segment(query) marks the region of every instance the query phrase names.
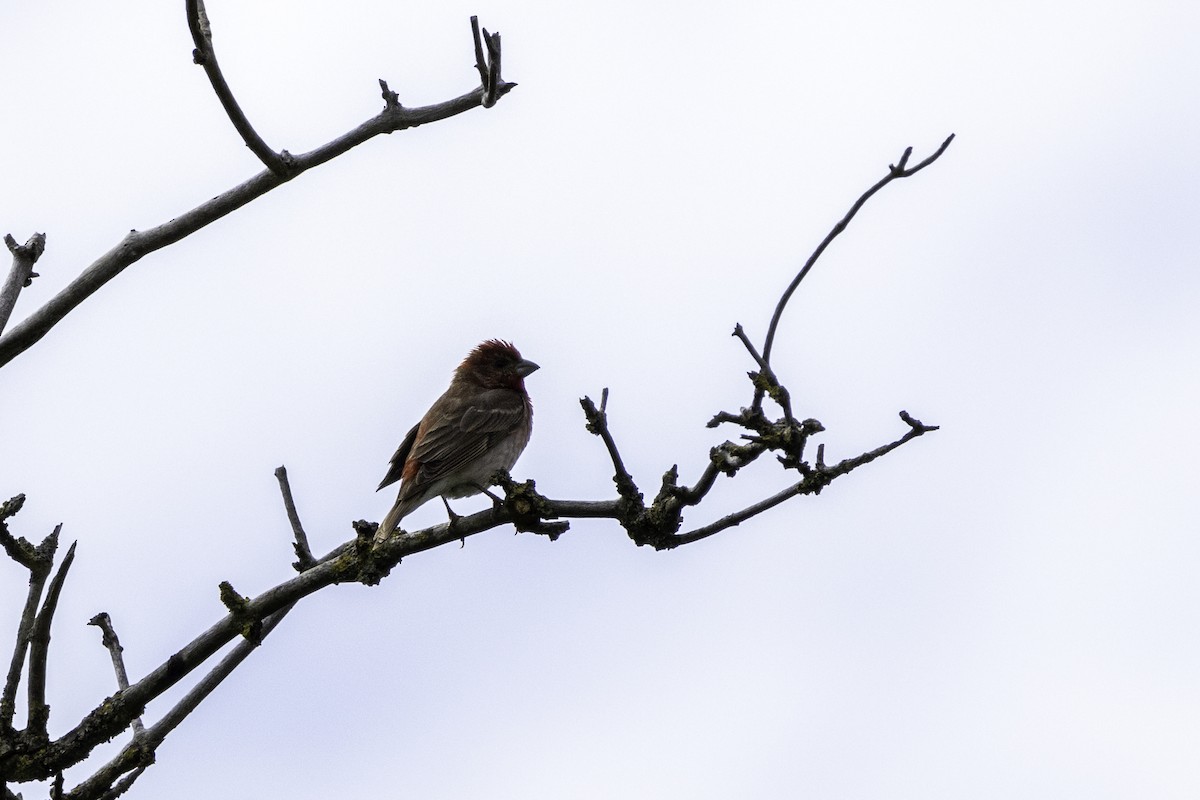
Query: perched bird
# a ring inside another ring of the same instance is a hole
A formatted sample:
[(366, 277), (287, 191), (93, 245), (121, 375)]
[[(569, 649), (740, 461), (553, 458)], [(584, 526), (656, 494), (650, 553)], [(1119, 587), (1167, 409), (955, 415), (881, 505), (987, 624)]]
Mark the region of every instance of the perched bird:
[(449, 387), (408, 433), (393, 456), (389, 468), (378, 489), (400, 480), (399, 497), (380, 525), (375, 537), (377, 542), (392, 533), (402, 518), (433, 497), (462, 498), (483, 492), (494, 472), (511, 469), (528, 443), (532, 428), (532, 404), (523, 380), (540, 366), (522, 357), (513, 344), (495, 339), (482, 342), (459, 364)]

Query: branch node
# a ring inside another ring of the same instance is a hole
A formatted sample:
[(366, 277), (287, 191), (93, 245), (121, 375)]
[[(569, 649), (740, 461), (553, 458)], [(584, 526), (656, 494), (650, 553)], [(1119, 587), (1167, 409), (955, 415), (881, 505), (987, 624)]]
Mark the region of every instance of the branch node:
[(515, 482), (507, 471), (500, 470), (490, 480), (489, 485), (499, 486), (503, 489), (505, 496), (502, 506), (503, 512), (511, 519), (518, 533), (528, 532), (546, 536), (552, 541), (556, 541), (558, 537), (569, 529), (569, 521), (556, 521), (558, 516), (553, 510), (548, 500), (535, 489), (535, 481), (531, 479), (520, 483)]
[(249, 612), (249, 606), (250, 598), (238, 594), (227, 580), (219, 583), (219, 594), (222, 602), (233, 617), (241, 635), (247, 640), (257, 644), (261, 642), (262, 623)]
[[(373, 543), (380, 524), (362, 520), (351, 522), (356, 537), (351, 545), (353, 558), (348, 564), (349, 579), (359, 582), (366, 586), (375, 586), (390, 573), (390, 568), (381, 564)], [(395, 565), (400, 564), (400, 559), (396, 558)]]
[(941, 426), (934, 426), (926, 425), (919, 420), (914, 418), (907, 411), (903, 410), (899, 412), (900, 418), (916, 432), (921, 433), (939, 430)]
[(403, 107), (399, 101), (397, 93), (389, 88), (388, 83), (382, 78), (378, 81), (381, 88), (381, 93), (385, 103), (385, 110), (389, 112), (402, 111)]

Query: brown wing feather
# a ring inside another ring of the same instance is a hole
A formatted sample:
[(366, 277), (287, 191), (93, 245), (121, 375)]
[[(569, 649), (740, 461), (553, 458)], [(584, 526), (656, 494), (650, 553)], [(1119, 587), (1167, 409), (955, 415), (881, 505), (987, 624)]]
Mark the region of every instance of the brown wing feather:
[(402, 476), (404, 465), (413, 446), (419, 427), (419, 423), (409, 431), (391, 459), (388, 470), (382, 481), (377, 488), (377, 491), (399, 480)]
[[(411, 452), (411, 457), (418, 465), (411, 492), (415, 492), (425, 485), (481, 456), (499, 440), (521, 424), (526, 412), (524, 399), (511, 389), (501, 388), (486, 391), (474, 396), (467, 407), (462, 408), (462, 400), (448, 401), (443, 409), (436, 408), (446, 397), (441, 398), (427, 417), (439, 420), (436, 424), (420, 436), (420, 441)], [(411, 493), (406, 483), (406, 494)]]

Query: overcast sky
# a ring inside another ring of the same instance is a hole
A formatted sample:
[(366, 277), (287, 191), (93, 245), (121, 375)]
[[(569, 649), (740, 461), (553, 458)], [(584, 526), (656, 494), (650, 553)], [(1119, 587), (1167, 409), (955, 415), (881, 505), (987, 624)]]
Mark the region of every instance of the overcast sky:
[[(543, 368), (528, 380), (536, 411), (532, 442), (513, 472), (555, 498), (606, 499), (614, 492), (602, 444), (584, 431), (577, 398), (610, 387), (610, 423), (636, 480), (650, 493), (671, 463), (692, 483), (712, 446), (736, 431), (704, 428), (713, 413), (747, 404), (749, 358), (730, 332), (738, 321), (760, 343), (779, 293), (834, 222), (911, 144), (920, 159), (957, 133), (942, 161), (874, 198), (806, 280), (781, 325), (773, 359), (800, 415), (822, 420), (828, 460), (854, 455), (904, 434), (899, 409), (943, 428), (832, 484), (714, 538), (667, 554), (636, 548), (613, 522), (578, 522), (557, 542), (500, 529), (405, 561), (380, 587), (338, 586), (310, 598), (164, 745), (129, 797), (448, 798), (1193, 798), (1200, 794), (1200, 524), (1194, 451), (1200, 439), (1199, 12), (1191, 2), (825, 3), (240, 2), (209, 0), (217, 53), (240, 103), (272, 148), (306, 152), (378, 112), (380, 77), (410, 106), (442, 101), (476, 86), (468, 16), (503, 34), (505, 77), (521, 84), (495, 107), (375, 140), (127, 270), (0, 373), (0, 495), (28, 494), (13, 531), (39, 541), (57, 522), (79, 549), (55, 621), (49, 692), (55, 736), (115, 689), (109, 658), (87, 620), (101, 609), (112, 614), (135, 680), (222, 616), (219, 581), (252, 595), (290, 577), (290, 534), (271, 470), (286, 463), (314, 549), (325, 552), (351, 536), (350, 520), (381, 518), (395, 495), (373, 492), (398, 441), (445, 387), (454, 366), (482, 338), (507, 337)], [(48, 248), (14, 315), (21, 319), (131, 230), (156, 226), (260, 171), (192, 61), (182, 2), (10, 3), (0, 13), (0, 234), (48, 233)], [(781, 488), (789, 479), (766, 457), (685, 517), (697, 526)], [(0, 563), (0, 642), (11, 642), (27, 574)], [(444, 520), (434, 502), (407, 519), (406, 528)]]

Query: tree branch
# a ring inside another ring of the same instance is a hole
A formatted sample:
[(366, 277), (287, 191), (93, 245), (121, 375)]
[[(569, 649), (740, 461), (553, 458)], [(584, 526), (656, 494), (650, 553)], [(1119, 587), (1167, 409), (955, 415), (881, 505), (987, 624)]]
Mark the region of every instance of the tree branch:
[(286, 514), (292, 527), (295, 540), (293, 547), (298, 559), (293, 566), (299, 573), (314, 566), (316, 562), (312, 554), (307, 537), (300, 520), (295, 505), (285, 466), (281, 465), (274, 473), (279, 483)]
[[(409, 108), (385, 100), (385, 108), (379, 114), (339, 137), (307, 153), (292, 157), (289, 168), (282, 174), (267, 170), (159, 226), (143, 231), (131, 231), (112, 249), (94, 262), (66, 287), (21, 323), (0, 337), (0, 368), (36, 343), (69, 313), (127, 267), (149, 254), (179, 241), (314, 167), (318, 166), (377, 136), (443, 120), (483, 105), (489, 94), (488, 86), (482, 86), (449, 101), (417, 108)], [(492, 90), (493, 102), (517, 84), (502, 82), (498, 76)], [(499, 68), (499, 34), (491, 34), (496, 55), (490, 61), (489, 72)]]
[[(518, 84), (503, 81), (501, 77), (501, 39), (499, 33), (489, 33), (486, 28), (482, 30), (482, 44), (477, 16), (471, 16), (470, 20), (471, 24), (476, 58), (476, 68), (479, 73), (484, 93), (482, 104), (483, 108), (490, 108), (505, 94)], [(487, 55), (484, 55), (483, 43), (486, 43)]]
[(13, 257), (12, 267), (0, 291), (0, 333), (2, 333), (7, 324), (22, 288), (27, 287), (38, 274), (33, 271), (33, 267), (44, 251), (46, 236), (42, 233), (36, 233), (23, 245), (18, 245), (10, 233), (5, 235), (4, 240)]
[[(843, 232), (862, 206), (878, 191), (895, 179), (910, 177), (934, 162), (944, 153), (954, 139), (952, 133), (933, 154), (911, 169), (906, 166), (912, 151), (911, 147), (906, 149), (898, 165), (889, 165), (889, 173), (860, 196), (843, 218), (835, 225), (818, 246), (786, 289), (778, 302), (770, 323), (762, 351), (762, 360), (769, 364), (777, 328), (784, 309), (797, 287), (832, 241)], [(756, 404), (761, 401), (761, 393), (756, 396)]]
[[(123, 650), (118, 637), (112, 625), (110, 615), (106, 612), (100, 612), (91, 619), (88, 624), (100, 628), (102, 632), (102, 644), (110, 653), (119, 690), (124, 690), (128, 688), (129, 682), (122, 654)], [(131, 722), (135, 740), (144, 733), (144, 726), (140, 717)]]
[(52, 568), (61, 525), (57, 526), (36, 549), (23, 539), (15, 540), (9, 535), (3, 519), (16, 513), (12, 508), (19, 508), (20, 503), (13, 503), (19, 498), (23, 502), (23, 495), (6, 502), (0, 513), (0, 538), (11, 556), (30, 571), (29, 588), (18, 626), (16, 640), (3, 691), (0, 695), (0, 732), (11, 732), (15, 709), (15, 699), (25, 658), (34, 628), (38, 606), (47, 579)]
[(77, 542), (73, 542), (63, 559), (47, 590), (45, 599), (30, 634), (29, 668), (28, 673), (28, 717), (26, 735), (36, 739), (44, 739), (47, 735), (49, 708), (45, 701), (45, 680), (49, 646), (51, 625), (63, 584), (73, 560)]
[(185, 9), (189, 28), (195, 47), (193, 54), (193, 62), (202, 66), (216, 94), (231, 122), (247, 146), (271, 172), (281, 177), (286, 177), (291, 167), (291, 156), (285, 150), (280, 153), (274, 152), (255, 130), (235, 99), (220, 69), (212, 42), (212, 31), (203, 0), (186, 0)]
[(614, 475), (613, 480), (621, 497), (633, 503), (641, 503), (642, 495), (624, 465), (615, 442), (607, 426), (606, 406), (609, 394), (608, 388), (603, 388), (601, 404), (598, 409), (589, 397), (581, 398), (580, 402), (587, 420), (586, 430), (602, 439), (614, 467)]

